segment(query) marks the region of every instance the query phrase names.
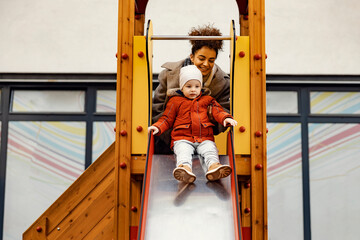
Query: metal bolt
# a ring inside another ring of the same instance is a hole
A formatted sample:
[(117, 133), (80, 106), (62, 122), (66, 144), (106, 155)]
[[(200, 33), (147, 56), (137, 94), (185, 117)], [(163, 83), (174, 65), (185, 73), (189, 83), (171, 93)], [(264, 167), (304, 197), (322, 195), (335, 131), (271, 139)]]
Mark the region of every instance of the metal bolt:
[(127, 135), (127, 131), (125, 130), (121, 130), (120, 133), (121, 136), (126, 136)]
[(144, 55), (145, 54), (141, 51), (140, 52), (139, 50), (138, 55), (141, 59)]
[(255, 60), (260, 60), (261, 58), (261, 54), (255, 54), (254, 57)]
[(257, 170), (261, 170), (263, 168), (262, 164), (259, 163), (255, 165), (255, 169)]
[(125, 162), (121, 162), (120, 164), (120, 168), (124, 169), (125, 167), (126, 169), (127, 164)]

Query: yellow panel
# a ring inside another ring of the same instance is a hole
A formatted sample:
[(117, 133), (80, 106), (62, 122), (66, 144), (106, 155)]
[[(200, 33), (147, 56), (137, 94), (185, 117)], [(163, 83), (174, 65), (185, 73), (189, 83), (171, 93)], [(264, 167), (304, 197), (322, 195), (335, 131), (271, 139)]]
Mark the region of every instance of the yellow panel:
[[(147, 146), (147, 138), (148, 116), (148, 105), (149, 101), (148, 94), (148, 80), (146, 56), (146, 40), (144, 36), (134, 36), (133, 48), (134, 52), (133, 54), (134, 58), (133, 67), (133, 88), (132, 117), (132, 154), (146, 154)], [(142, 131), (140, 132), (136, 130), (138, 126), (142, 126)], [(144, 54), (142, 57), (137, 56), (140, 51)]]
[(220, 134), (215, 136), (215, 142), (219, 151), (219, 155), (227, 155), (227, 134), (229, 130), (226, 131)]
[[(234, 142), (235, 154), (250, 154), (250, 66), (249, 55), (250, 57), (249, 48), (249, 36), (238, 36), (236, 42), (234, 70), (234, 106), (233, 113), (234, 117), (238, 122), (238, 126), (234, 130)], [(240, 132), (239, 129), (241, 126), (245, 126), (245, 132)], [(241, 51), (245, 53), (245, 57), (240, 57), (239, 54)]]

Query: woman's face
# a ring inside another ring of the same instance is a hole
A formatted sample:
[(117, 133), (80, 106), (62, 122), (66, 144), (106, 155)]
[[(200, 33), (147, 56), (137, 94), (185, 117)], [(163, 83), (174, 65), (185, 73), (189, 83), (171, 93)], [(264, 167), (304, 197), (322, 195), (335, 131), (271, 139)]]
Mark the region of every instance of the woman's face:
[(196, 51), (194, 55), (192, 54), (191, 53), (190, 58), (193, 64), (201, 71), (203, 76), (204, 76), (208, 75), (211, 71), (214, 65), (216, 58), (216, 51), (205, 46), (202, 47), (202, 48)]

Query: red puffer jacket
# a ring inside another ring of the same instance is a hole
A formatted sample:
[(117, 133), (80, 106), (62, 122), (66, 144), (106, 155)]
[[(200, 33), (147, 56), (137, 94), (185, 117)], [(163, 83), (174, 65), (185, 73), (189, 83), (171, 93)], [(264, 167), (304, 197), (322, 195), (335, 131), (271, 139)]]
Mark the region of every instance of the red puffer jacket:
[(173, 128), (171, 135), (171, 148), (173, 148), (174, 141), (181, 140), (187, 140), (193, 142), (201, 142), (206, 140), (210, 140), (214, 141), (213, 131), (212, 127), (214, 124), (210, 122), (207, 113), (207, 109), (210, 104), (213, 107), (212, 112), (214, 119), (221, 124), (227, 118), (232, 118), (232, 116), (223, 110), (219, 103), (211, 96), (202, 96), (201, 93), (198, 97), (192, 100), (182, 96), (177, 96), (171, 97), (162, 116), (153, 126), (156, 126), (159, 130), (158, 136), (159, 135), (171, 127)]

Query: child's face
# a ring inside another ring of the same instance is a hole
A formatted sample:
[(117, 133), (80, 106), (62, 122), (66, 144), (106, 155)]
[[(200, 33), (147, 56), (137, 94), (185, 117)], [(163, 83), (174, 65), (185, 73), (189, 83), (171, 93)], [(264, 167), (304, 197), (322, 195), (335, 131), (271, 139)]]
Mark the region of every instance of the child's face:
[(200, 95), (201, 89), (201, 83), (197, 80), (188, 80), (190, 81), (186, 82), (182, 89), (184, 96), (190, 99), (194, 99), (198, 96)]

